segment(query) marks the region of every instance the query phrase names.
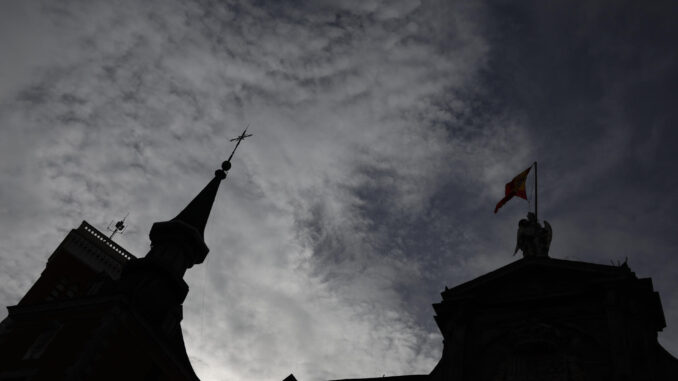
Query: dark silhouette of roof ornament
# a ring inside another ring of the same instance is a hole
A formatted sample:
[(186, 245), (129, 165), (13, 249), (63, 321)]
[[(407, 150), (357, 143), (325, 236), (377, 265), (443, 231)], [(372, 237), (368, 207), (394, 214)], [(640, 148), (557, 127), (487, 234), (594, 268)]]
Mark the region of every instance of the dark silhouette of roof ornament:
[(517, 253), (520, 248), (524, 258), (531, 257), (548, 257), (548, 253), (552, 237), (552, 228), (548, 222), (544, 220), (544, 227), (541, 226), (534, 213), (529, 212), (526, 219), (519, 220), (519, 226), (517, 234), (517, 241), (513, 256)]
[(124, 234), (123, 233), (127, 226), (124, 224), (126, 220), (126, 219), (129, 215), (129, 213), (127, 213), (123, 219), (118, 221), (114, 224), (112, 220), (108, 225), (107, 230), (112, 232), (110, 236), (109, 237), (110, 240), (112, 240), (116, 233)]
[(245, 138), (253, 136), (252, 134), (248, 134), (246, 133), (248, 128), (249, 128), (249, 124), (248, 124), (242, 134), (230, 140), (232, 142), (236, 141), (237, 143), (228, 159), (222, 163), (222, 170), (226, 172), (231, 168), (231, 164), (230, 161), (239, 145)]

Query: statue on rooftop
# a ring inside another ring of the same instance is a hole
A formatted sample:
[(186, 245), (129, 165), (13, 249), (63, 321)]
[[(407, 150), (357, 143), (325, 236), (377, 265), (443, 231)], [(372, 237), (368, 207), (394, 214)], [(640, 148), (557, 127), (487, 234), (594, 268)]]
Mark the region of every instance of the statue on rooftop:
[(519, 226), (517, 234), (517, 243), (513, 254), (515, 255), (519, 249), (523, 252), (523, 257), (548, 257), (548, 253), (552, 236), (552, 230), (550, 224), (546, 221), (544, 221), (544, 227), (541, 226), (534, 213), (530, 212), (527, 215), (527, 219), (521, 219), (519, 222)]

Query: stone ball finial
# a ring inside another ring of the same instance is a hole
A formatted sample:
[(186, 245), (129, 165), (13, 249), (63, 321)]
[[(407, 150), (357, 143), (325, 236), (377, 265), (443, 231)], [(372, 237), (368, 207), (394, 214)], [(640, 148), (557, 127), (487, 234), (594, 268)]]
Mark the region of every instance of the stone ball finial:
[(224, 170), (219, 169), (215, 171), (215, 177), (216, 177), (220, 180), (222, 180), (226, 178), (226, 174)]
[(222, 170), (226, 172), (231, 168), (231, 164), (230, 161), (226, 160), (228, 161), (224, 161), (221, 165)]

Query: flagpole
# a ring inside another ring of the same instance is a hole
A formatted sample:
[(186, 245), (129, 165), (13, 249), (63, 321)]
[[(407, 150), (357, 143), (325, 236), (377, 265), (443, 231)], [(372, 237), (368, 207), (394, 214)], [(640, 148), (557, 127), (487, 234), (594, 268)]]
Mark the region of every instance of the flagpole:
[(537, 161), (535, 161), (533, 165), (534, 165), (534, 175), (535, 173), (534, 179), (535, 205), (535, 219), (539, 220), (538, 219), (538, 176), (537, 165)]

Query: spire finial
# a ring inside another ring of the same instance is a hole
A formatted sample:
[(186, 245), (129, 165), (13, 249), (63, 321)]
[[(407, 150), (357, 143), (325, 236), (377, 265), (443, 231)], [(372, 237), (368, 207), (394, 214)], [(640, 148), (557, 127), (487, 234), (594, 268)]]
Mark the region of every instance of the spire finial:
[(221, 167), (221, 171), (217, 170), (219, 172), (221, 172), (221, 175), (217, 175), (218, 177), (222, 175), (224, 180), (226, 176), (226, 173), (230, 170), (231, 166), (231, 160), (240, 143), (246, 138), (253, 136), (252, 134), (246, 134), (248, 127), (249, 129), (249, 124), (248, 124), (242, 134), (230, 140), (232, 142), (236, 141), (236, 144), (232, 152), (227, 160), (222, 163)]
[(221, 168), (215, 171), (215, 177), (175, 219), (180, 220), (196, 228), (202, 236), (219, 185), (219, 183), (227, 177), (227, 173), (231, 167), (231, 160), (241, 141), (248, 137), (252, 136), (252, 134), (246, 134), (249, 124), (242, 133), (242, 134), (230, 140), (231, 142), (236, 141), (236, 144), (228, 159), (222, 163)]

